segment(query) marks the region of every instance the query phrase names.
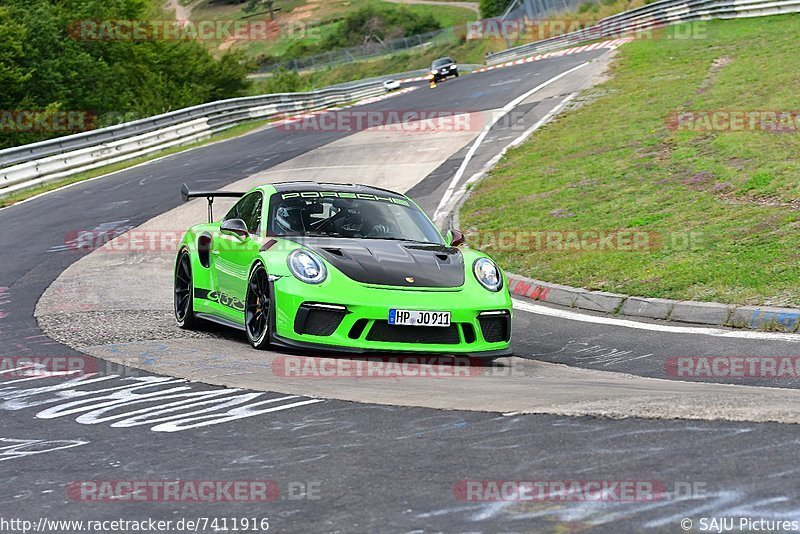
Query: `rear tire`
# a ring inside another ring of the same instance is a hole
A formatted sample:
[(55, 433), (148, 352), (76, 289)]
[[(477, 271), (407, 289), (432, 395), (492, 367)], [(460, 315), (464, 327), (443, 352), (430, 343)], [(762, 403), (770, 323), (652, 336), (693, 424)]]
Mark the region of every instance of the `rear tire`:
[(262, 264), (257, 264), (252, 270), (248, 283), (245, 302), (245, 329), (248, 340), (252, 347), (258, 350), (264, 350), (269, 347), (270, 337), (271, 301), (270, 303), (268, 275)]
[(195, 315), (193, 309), (193, 282), (190, 253), (187, 249), (183, 249), (179, 254), (176, 263), (174, 279), (174, 311), (177, 324), (181, 329), (192, 330), (196, 328), (198, 324), (198, 320)]

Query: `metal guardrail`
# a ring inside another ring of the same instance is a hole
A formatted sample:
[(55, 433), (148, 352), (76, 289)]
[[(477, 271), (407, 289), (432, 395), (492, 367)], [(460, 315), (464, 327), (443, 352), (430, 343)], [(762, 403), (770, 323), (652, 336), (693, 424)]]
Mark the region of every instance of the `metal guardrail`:
[[(345, 102), (385, 93), (380, 79), (341, 87), (335, 87), (307, 93), (286, 93), (231, 99), (205, 104), (93, 131), (61, 137), (46, 141), (0, 150), (0, 197), (25, 189), (103, 166), (132, 159), (171, 147), (204, 139), (217, 132), (247, 121), (279, 116), (285, 113), (312, 111)], [(623, 36), (676, 23), (719, 18), (738, 18), (800, 12), (800, 0), (659, 0), (648, 5), (605, 18), (592, 27), (513, 48), (487, 56), (487, 64), (492, 65), (611, 36)]]
[(247, 121), (277, 117), (287, 113), (314, 111), (346, 102), (383, 94), (385, 90), (380, 80), (304, 93), (289, 93), (237, 98), (209, 103), (122, 124), (26, 145), (0, 150), (0, 197), (96, 168), (132, 159), (175, 146), (194, 142), (206, 138), (215, 133)]
[(487, 56), (487, 64), (492, 65), (607, 37), (622, 37), (663, 27), (671, 24), (719, 18), (723, 19), (753, 17), (800, 12), (800, 0), (660, 0), (650, 4), (602, 19), (591, 27), (512, 48)]

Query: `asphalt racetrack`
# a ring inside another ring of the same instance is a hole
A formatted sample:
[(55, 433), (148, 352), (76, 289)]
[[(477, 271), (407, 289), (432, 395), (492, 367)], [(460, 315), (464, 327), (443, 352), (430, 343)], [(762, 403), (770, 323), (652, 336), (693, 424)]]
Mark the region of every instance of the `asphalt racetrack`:
[[(463, 76), (432, 89), (415, 83), (410, 90), (348, 110), (446, 112), (468, 117), (466, 130), (439, 131), (267, 128), (62, 189), (1, 210), (0, 313), (0, 359), (62, 357), (83, 358), (95, 374), (89, 377), (25, 376), (5, 367), (0, 378), (0, 467), (5, 483), (0, 490), (0, 517), (27, 520), (130, 520), (197, 521), (213, 532), (207, 521), (238, 518), (267, 519), (273, 532), (594, 532), (677, 531), (704, 518), (739, 517), (770, 520), (797, 520), (798, 383), (794, 380), (681, 378), (666, 372), (668, 359), (678, 356), (790, 356), (796, 353), (800, 336), (693, 328), (655, 321), (633, 323), (515, 298), (513, 356), (461, 379), (423, 377), (374, 380), (301, 380), (275, 375), (273, 362), (283, 354), (254, 352), (237, 331), (218, 328), (188, 334), (177, 329), (170, 313), (172, 253), (80, 251), (68, 245), (71, 238), (86, 230), (120, 236), (132, 228), (179, 231), (205, 219), (205, 201), (182, 204), (178, 192), (182, 182), (205, 190), (298, 179), (369, 183), (408, 193), (432, 216), (507, 145), (599, 77), (612, 52), (601, 49)], [(207, 502), (150, 498), (119, 501), (74, 489), (84, 481), (178, 481), (269, 481), (272, 499)], [(579, 500), (496, 498), (486, 481), (551, 481), (641, 482), (660, 489), (655, 498), (608, 498)], [(514, 111), (483, 132), (512, 101)]]

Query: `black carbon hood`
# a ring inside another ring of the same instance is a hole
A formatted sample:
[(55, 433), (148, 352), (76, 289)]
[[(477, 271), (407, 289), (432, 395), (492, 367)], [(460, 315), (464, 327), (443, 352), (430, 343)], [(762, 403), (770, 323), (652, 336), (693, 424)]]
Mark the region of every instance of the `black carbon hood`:
[(452, 288), (464, 285), (465, 272), (463, 256), (457, 248), (440, 245), (391, 240), (369, 239), (355, 239), (320, 237), (294, 237), (290, 239), (316, 252), (348, 277), (356, 281), (371, 284), (410, 287)]

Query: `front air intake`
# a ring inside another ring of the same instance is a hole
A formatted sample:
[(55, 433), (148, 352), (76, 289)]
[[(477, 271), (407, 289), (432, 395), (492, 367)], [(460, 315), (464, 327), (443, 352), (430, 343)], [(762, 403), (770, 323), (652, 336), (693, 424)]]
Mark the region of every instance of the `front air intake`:
[(511, 319), (510, 314), (506, 311), (498, 312), (484, 312), (479, 315), (478, 320), (481, 328), (481, 332), (485, 341), (490, 343), (501, 342), (506, 342), (510, 340), (511, 326)]
[(422, 344), (457, 344), (460, 342), (457, 324), (452, 324), (448, 327), (414, 326), (405, 326), (391, 325), (386, 321), (380, 320), (376, 320), (367, 335), (366, 339), (371, 341), (401, 343)]
[(347, 312), (346, 308), (342, 306), (318, 304), (301, 304), (295, 319), (294, 329), (297, 334), (305, 334), (319, 336), (329, 336), (335, 332)]

